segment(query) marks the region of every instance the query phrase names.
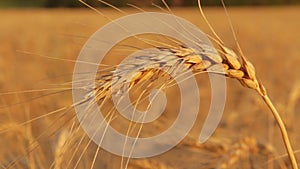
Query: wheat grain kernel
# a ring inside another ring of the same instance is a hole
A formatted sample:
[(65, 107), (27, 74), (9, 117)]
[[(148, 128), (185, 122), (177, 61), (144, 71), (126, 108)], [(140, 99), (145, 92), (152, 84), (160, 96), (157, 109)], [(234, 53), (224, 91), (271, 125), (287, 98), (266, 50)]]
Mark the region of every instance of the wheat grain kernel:
[(255, 79), (256, 78), (255, 75), (255, 69), (253, 65), (253, 64), (248, 61), (246, 61), (245, 68), (248, 75), (250, 79)]
[(226, 71), (226, 72), (228, 76), (233, 78), (242, 79), (244, 75), (244, 72), (240, 70), (230, 69)]

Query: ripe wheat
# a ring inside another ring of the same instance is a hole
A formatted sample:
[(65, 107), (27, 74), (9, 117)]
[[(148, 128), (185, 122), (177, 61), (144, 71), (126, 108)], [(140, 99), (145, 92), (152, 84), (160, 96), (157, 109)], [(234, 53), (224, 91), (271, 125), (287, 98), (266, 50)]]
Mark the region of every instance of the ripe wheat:
[[(129, 63), (125, 65), (118, 75), (117, 84), (121, 84), (117, 89), (121, 89), (123, 85), (129, 85), (129, 90), (136, 85), (144, 83), (150, 79), (150, 83), (160, 77), (160, 78), (167, 74), (160, 72), (161, 68), (169, 70), (176, 70), (177, 65), (182, 65), (187, 69), (197, 72), (205, 72), (214, 71), (212, 72), (223, 74), (223, 71), (225, 76), (238, 80), (244, 86), (257, 91), (267, 104), (271, 110), (280, 128), (293, 169), (298, 169), (297, 163), (283, 122), (279, 114), (271, 102), (264, 86), (257, 78), (253, 64), (245, 57), (238, 43), (237, 44), (238, 48), (238, 55), (231, 49), (225, 46), (225, 45), (215, 32), (204, 15), (201, 5), (200, 0), (198, 0), (199, 9), (206, 22), (215, 36), (216, 39), (212, 38), (219, 46), (219, 55), (212, 54), (210, 47), (203, 46), (200, 51), (181, 44), (177, 46), (171, 46), (166, 48), (158, 46), (156, 48), (160, 51), (154, 55), (150, 55), (147, 57), (135, 57), (140, 62), (134, 63), (136, 62)], [(105, 71), (108, 73), (98, 77), (98, 87), (94, 90), (98, 91), (97, 98), (102, 101), (104, 98), (111, 97), (111, 83), (114, 71)], [(223, 64), (223, 70), (218, 70), (214, 66), (218, 64)], [(171, 71), (172, 73), (179, 74), (183, 74), (183, 72), (177, 72)], [(146, 69), (151, 63), (151, 69)], [(237, 38), (233, 32), (234, 37), (237, 42)], [(164, 0), (162, 0), (167, 7), (169, 9)], [(223, 0), (221, 1), (224, 7), (225, 7)], [(227, 10), (224, 8), (227, 15)], [(153, 59), (156, 62), (152, 62)]]
[[(244, 86), (256, 90), (263, 98), (267, 102), (275, 116), (281, 128), (288, 152), (294, 169), (298, 168), (283, 124), (276, 110), (270, 101), (264, 87), (256, 76), (255, 69), (251, 62), (246, 59), (240, 50), (236, 53), (222, 42), (215, 33), (216, 37), (212, 38), (218, 45), (219, 55), (212, 54), (210, 48), (205, 46), (199, 51), (183, 44), (171, 45), (165, 44), (161, 45), (155, 45), (158, 52), (146, 57), (138, 56), (135, 58), (139, 61), (128, 63), (119, 68), (118, 72), (115, 71), (116, 67), (112, 66), (104, 70), (100, 71), (96, 79), (96, 88), (91, 89), (91, 92), (96, 92), (97, 101), (104, 102), (108, 100), (113, 95), (112, 84), (114, 75), (118, 75), (115, 81), (118, 84), (117, 89), (121, 89), (125, 86), (129, 86), (129, 90), (136, 88), (138, 86), (144, 86), (146, 90), (159, 79), (166, 79), (163, 83), (168, 84), (163, 87), (172, 86), (172, 80), (168, 73), (180, 76), (185, 76), (183, 71), (178, 72), (177, 67), (182, 66), (187, 70), (192, 70), (195, 74), (200, 73), (211, 72), (226, 76), (230, 78), (238, 80)], [(64, 168), (63, 163), (67, 162), (67, 168), (72, 168), (71, 161), (74, 160), (73, 156), (78, 151), (81, 141), (80, 137), (74, 132), (66, 132), (62, 130), (55, 150), (54, 161), (51, 167), (58, 168)], [(257, 145), (254, 139), (246, 139), (234, 145), (232, 151), (228, 151), (230, 156), (228, 162), (221, 165), (221, 168), (229, 167), (241, 158), (239, 151), (246, 152), (253, 149), (256, 151)], [(156, 164), (156, 162), (146, 160), (132, 165), (132, 167), (150, 168), (156, 167), (159, 168), (174, 168), (172, 166), (161, 164)], [(26, 131), (19, 132), (25, 136), (28, 141), (30, 146), (34, 146), (36, 142), (31, 134)], [(198, 148), (211, 149), (217, 152), (224, 151), (222, 146), (221, 148), (214, 146), (208, 147), (197, 145)], [(38, 168), (38, 165), (35, 166), (34, 158), (39, 159), (36, 157), (29, 156), (29, 164), (31, 168)], [(67, 149), (73, 150), (75, 146), (75, 152), (69, 160), (63, 155), (69, 153)], [(97, 150), (91, 167), (92, 169), (98, 154)], [(200, 11), (206, 20), (201, 8), (200, 1), (198, 1)], [(125, 167), (131, 167), (128, 161)], [(75, 161), (77, 167), (81, 156), (78, 161)], [(222, 68), (215, 66), (222, 64)], [(84, 146), (82, 152), (86, 151)]]

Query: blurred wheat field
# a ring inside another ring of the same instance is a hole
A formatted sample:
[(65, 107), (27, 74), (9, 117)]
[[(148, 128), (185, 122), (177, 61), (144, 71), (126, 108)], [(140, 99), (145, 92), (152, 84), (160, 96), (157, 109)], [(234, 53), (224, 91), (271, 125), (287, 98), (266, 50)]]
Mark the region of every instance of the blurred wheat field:
[[(0, 97), (0, 167), (5, 168), (92, 168), (120, 168), (121, 158), (102, 150), (98, 151), (97, 145), (90, 141), (78, 124), (74, 110), (68, 106), (72, 105), (70, 85), (74, 63), (83, 45), (92, 33), (110, 21), (90, 10), (68, 10), (64, 9), (52, 10), (33, 9), (31, 10), (1, 10), (0, 43)], [(236, 81), (228, 80), (227, 102), (221, 123), (211, 139), (204, 144), (197, 144), (197, 138), (210, 104), (209, 82), (204, 74), (197, 79), (200, 85), (201, 99), (201, 108), (197, 122), (189, 135), (175, 148), (159, 156), (148, 159), (130, 160), (128, 168), (138, 169), (149, 168), (191, 169), (210, 168), (290, 168), (289, 163), (278, 128), (267, 108), (253, 90), (246, 90)], [(298, 124), (300, 105), (300, 66), (299, 48), (300, 40), (299, 28), (300, 8), (295, 7), (252, 8), (229, 8), (230, 15), (237, 31), (237, 35), (246, 56), (253, 62), (256, 67), (258, 75), (265, 85), (286, 123), (293, 146), (296, 151), (300, 151), (300, 136), (297, 132), (300, 128)], [(228, 45), (234, 48), (234, 41), (224, 11), (220, 8), (209, 8), (204, 10), (214, 28)], [(175, 8), (173, 12), (177, 15), (189, 20), (206, 33), (210, 33), (196, 8)], [(110, 9), (103, 9), (104, 14), (112, 18), (117, 18), (124, 15)], [(139, 12), (131, 9), (123, 9), (128, 13)], [(116, 58), (108, 57), (107, 62)], [(178, 95), (170, 92), (170, 97)], [(175, 112), (171, 108), (166, 111)], [(299, 152), (295, 155), (299, 159)]]

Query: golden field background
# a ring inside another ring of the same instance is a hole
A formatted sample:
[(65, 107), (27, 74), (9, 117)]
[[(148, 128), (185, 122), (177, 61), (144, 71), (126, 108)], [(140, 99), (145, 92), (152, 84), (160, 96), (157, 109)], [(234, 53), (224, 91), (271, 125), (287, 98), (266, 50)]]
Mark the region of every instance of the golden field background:
[[(78, 125), (74, 110), (68, 111), (68, 107), (72, 104), (70, 85), (74, 63), (84, 43), (96, 30), (109, 21), (91, 10), (51, 10), (34, 9), (30, 10), (1, 10), (0, 43), (0, 140), (0, 167), (5, 168), (92, 168), (120, 168), (121, 158), (110, 154), (103, 150), (98, 151), (96, 144), (90, 141)], [(206, 144), (197, 144), (197, 138), (210, 103), (209, 85), (207, 77), (203, 75), (198, 78), (201, 95), (201, 108), (198, 121), (187, 138), (172, 150), (159, 156), (148, 159), (130, 160), (128, 168), (161, 168), (190, 169), (226, 167), (231, 168), (289, 168), (289, 161), (287, 157), (279, 130), (267, 107), (255, 92), (244, 88), (236, 81), (228, 79), (227, 101), (223, 118), (219, 127), (211, 139)], [(296, 151), (300, 151), (299, 119), (300, 100), (300, 59), (299, 55), (300, 39), (300, 11), (299, 7), (279, 7), (265, 8), (228, 8), (236, 30), (238, 38), (246, 56), (251, 60), (256, 67), (258, 76), (265, 85), (271, 97), (287, 125), (292, 144)], [(224, 11), (219, 8), (209, 8), (204, 11), (215, 29), (228, 46), (234, 48), (234, 41)], [(173, 13), (192, 22), (205, 32), (211, 33), (203, 21), (196, 8), (176, 8)], [(104, 9), (104, 14), (112, 18), (117, 18), (124, 15), (112, 10)], [(131, 9), (124, 9), (128, 13), (139, 12)], [(167, 109), (169, 113), (173, 113), (173, 109)], [(168, 93), (173, 97), (177, 93)], [(109, 61), (115, 58), (105, 58)], [(300, 160), (298, 152), (296, 156)]]

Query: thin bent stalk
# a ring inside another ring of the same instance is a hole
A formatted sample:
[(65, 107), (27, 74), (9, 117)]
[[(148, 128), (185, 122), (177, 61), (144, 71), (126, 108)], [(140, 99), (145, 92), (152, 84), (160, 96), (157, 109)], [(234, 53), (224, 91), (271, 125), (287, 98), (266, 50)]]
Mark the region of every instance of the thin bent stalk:
[(296, 159), (290, 141), (285, 125), (280, 116), (280, 115), (277, 110), (274, 106), (268, 95), (266, 93), (264, 94), (260, 92), (259, 92), (261, 96), (267, 105), (270, 109), (280, 129), (285, 146), (290, 159), (291, 164), (293, 169), (298, 169), (298, 167)]

